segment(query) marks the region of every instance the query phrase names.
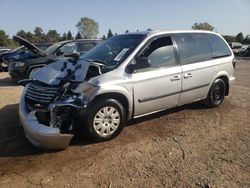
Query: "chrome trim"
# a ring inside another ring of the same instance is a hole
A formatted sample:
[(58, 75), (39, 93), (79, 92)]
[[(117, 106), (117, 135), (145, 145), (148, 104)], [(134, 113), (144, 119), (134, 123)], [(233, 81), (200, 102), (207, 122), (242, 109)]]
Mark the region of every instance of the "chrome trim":
[(51, 102), (51, 101), (55, 96), (58, 90), (58, 87), (51, 87), (36, 85), (31, 83), (26, 86), (28, 86), (27, 89), (25, 96), (27, 100), (28, 99), (31, 100), (36, 103), (47, 103)]
[(149, 97), (141, 99), (138, 99), (138, 102), (141, 103), (149, 101), (158, 99), (170, 96), (175, 95), (181, 93), (179, 92), (173, 92), (175, 93), (164, 94), (166, 95), (161, 95), (153, 97)]
[(196, 87), (189, 88), (184, 90), (182, 90), (182, 92), (186, 92), (192, 90), (198, 89), (209, 86), (211, 84), (209, 83), (201, 85), (200, 85)]

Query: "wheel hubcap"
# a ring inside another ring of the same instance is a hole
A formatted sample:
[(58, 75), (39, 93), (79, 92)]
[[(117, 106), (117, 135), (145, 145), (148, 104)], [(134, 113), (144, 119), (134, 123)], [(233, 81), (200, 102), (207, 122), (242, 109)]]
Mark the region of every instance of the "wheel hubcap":
[(120, 123), (120, 115), (116, 108), (109, 106), (110, 107), (105, 107), (99, 110), (96, 114), (93, 121), (94, 131), (95, 129), (96, 133), (100, 135), (101, 136), (108, 136), (113, 134), (117, 129)]

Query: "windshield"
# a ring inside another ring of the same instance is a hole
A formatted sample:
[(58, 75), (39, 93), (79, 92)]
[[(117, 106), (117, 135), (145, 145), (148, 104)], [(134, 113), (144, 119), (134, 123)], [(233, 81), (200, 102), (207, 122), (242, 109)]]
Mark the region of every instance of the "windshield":
[(58, 48), (63, 44), (61, 43), (56, 43), (52, 45), (44, 50), (46, 54), (50, 55), (51, 54)]
[(105, 69), (113, 69), (115, 68), (129, 56), (137, 46), (145, 37), (145, 35), (139, 34), (127, 34), (123, 35), (118, 35), (111, 38), (96, 46), (89, 51), (85, 54), (84, 54), (79, 58), (88, 61), (95, 61), (103, 64)]

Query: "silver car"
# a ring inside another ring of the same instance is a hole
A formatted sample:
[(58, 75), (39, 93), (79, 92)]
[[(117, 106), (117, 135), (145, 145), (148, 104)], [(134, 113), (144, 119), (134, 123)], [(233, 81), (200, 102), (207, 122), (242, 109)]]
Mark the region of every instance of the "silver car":
[(96, 139), (104, 141), (112, 139), (120, 133), (127, 120), (143, 116), (196, 101), (201, 101), (206, 103), (208, 107), (217, 107), (222, 103), (225, 96), (229, 94), (229, 88), (236, 78), (233, 76), (235, 64), (234, 56), (230, 48), (223, 38), (216, 33), (205, 31), (195, 31), (150, 31), (124, 34), (115, 36), (98, 45), (76, 60), (62, 60), (51, 64), (34, 73), (31, 79), (22, 81), (24, 88), (21, 98), (19, 110), (20, 120), (27, 138), (32, 144), (38, 147), (52, 149), (65, 149), (69, 144), (71, 139), (75, 133), (82, 134), (87, 134)]

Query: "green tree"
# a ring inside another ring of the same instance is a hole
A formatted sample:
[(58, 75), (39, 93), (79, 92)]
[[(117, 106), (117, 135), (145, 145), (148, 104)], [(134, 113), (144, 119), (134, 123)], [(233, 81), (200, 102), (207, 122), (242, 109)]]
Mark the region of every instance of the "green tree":
[(106, 36), (104, 34), (102, 38), (100, 39), (105, 40), (106, 40)]
[(78, 29), (82, 37), (85, 39), (97, 38), (97, 36), (99, 33), (99, 27), (98, 23), (94, 20), (90, 18), (86, 17), (83, 17), (77, 24), (76, 26)]
[(63, 36), (59, 39), (62, 41), (63, 41), (67, 40), (67, 36), (65, 32), (61, 35)]
[(250, 44), (250, 35), (246, 35), (245, 39), (244, 40), (244, 44)]
[(35, 42), (34, 38), (34, 34), (32, 34), (29, 30), (26, 34), (26, 40), (28, 40), (28, 41), (33, 43), (34, 42)]
[(73, 37), (70, 30), (69, 30), (67, 34), (67, 40), (72, 40), (73, 38)]
[(195, 23), (192, 27), (192, 29), (199, 30), (204, 30), (213, 31), (214, 29), (214, 27), (208, 23), (206, 22), (202, 23)]
[(45, 42), (45, 35), (42, 28), (37, 26), (36, 28), (35, 26), (34, 32), (34, 36), (33, 41), (36, 42)]
[(55, 30), (49, 30), (46, 35), (47, 42), (52, 42), (50, 43), (58, 42), (60, 39), (60, 34), (56, 32), (58, 31)]
[(26, 38), (26, 32), (23, 30), (21, 30), (17, 32), (16, 35), (22, 37), (22, 38)]
[(235, 42), (236, 41), (235, 36), (225, 35), (223, 35), (223, 38), (228, 42)]
[(0, 46), (7, 46), (8, 44), (8, 34), (7, 36), (4, 30), (0, 30)]
[(34, 34), (38, 36), (41, 36), (45, 33), (43, 33), (43, 29), (40, 27), (35, 27), (34, 32)]
[(109, 38), (113, 36), (113, 34), (111, 30), (112, 29), (109, 29), (107, 34), (107, 38)]
[(235, 38), (237, 42), (243, 43), (242, 42), (244, 41), (244, 37), (242, 33), (243, 32), (241, 32), (237, 34)]
[(75, 39), (82, 39), (82, 37), (80, 33), (81, 32), (78, 32), (75, 37)]
[(35, 37), (36, 36), (29, 31), (27, 32), (23, 31), (25, 30), (21, 30), (17, 32), (16, 35), (21, 37), (32, 43), (35, 42), (36, 42)]

